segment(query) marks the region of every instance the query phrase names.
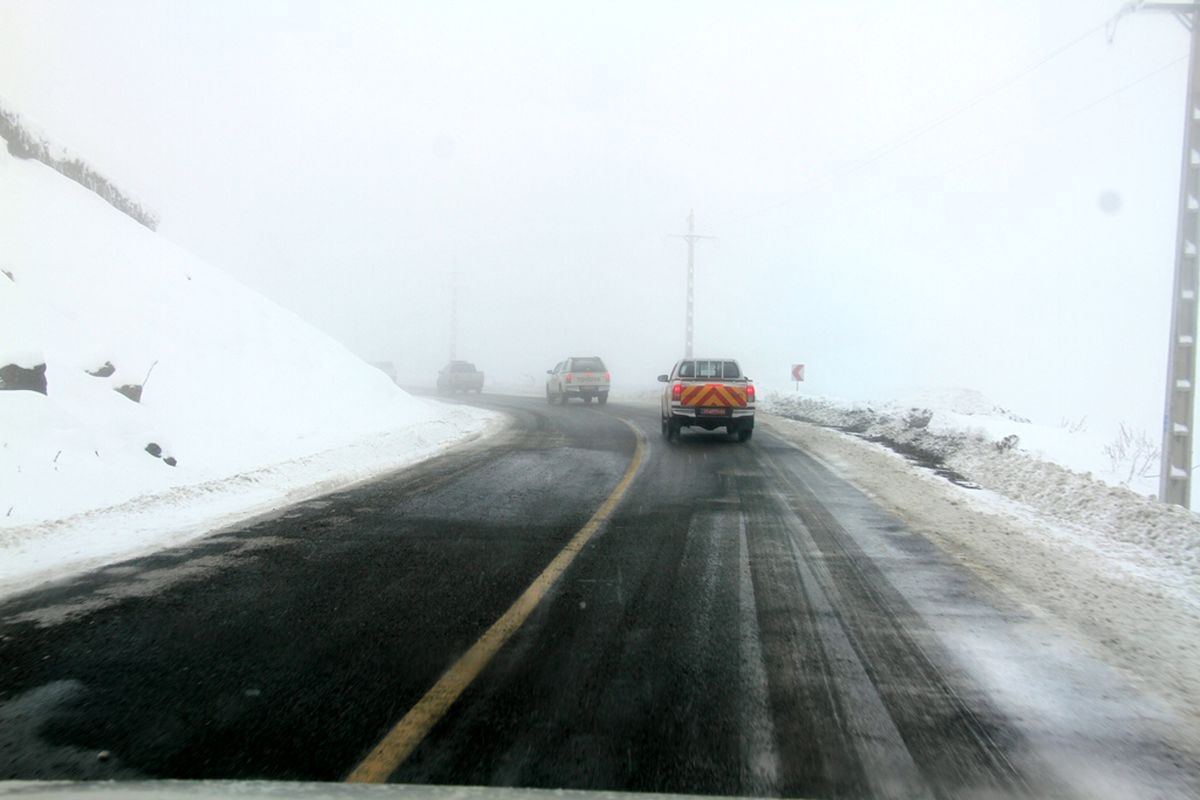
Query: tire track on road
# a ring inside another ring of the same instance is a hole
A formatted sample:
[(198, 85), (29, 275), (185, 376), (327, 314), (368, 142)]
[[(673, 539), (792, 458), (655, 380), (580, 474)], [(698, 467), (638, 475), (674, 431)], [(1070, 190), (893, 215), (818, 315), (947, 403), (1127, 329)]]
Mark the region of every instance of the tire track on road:
[[(760, 456), (770, 478), (777, 505), (783, 510), (789, 546), (800, 569), (802, 581), (828, 599), (829, 606), (821, 610), (829, 624), (823, 635), (827, 647), (831, 640), (851, 648), (852, 663), (842, 679), (850, 679), (858, 697), (872, 697), (886, 717), (886, 724), (873, 713), (876, 734), (886, 739), (896, 737), (922, 778), (938, 795), (972, 790), (1024, 795), (1033, 793), (1026, 777), (1009, 755), (1029, 750), (1021, 735), (963, 674), (937, 642), (936, 636), (854, 541), (812, 489), (764, 450)], [(887, 759), (896, 767), (904, 760), (897, 752)], [(869, 728), (856, 737), (860, 751)], [(892, 793), (890, 787), (875, 787), (886, 795)], [(861, 678), (856, 681), (850, 676), (861, 671)]]

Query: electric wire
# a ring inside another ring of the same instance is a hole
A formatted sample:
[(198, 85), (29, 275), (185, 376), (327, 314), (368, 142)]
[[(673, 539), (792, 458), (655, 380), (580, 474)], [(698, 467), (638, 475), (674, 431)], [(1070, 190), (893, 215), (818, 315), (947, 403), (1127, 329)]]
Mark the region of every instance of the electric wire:
[(724, 224), (736, 224), (792, 204), (813, 193), (834, 179), (853, 174), (875, 163), (939, 128), (1021, 81), (1090, 38), (1107, 29), (1110, 21), (1107, 17), (1103, 22), (1094, 25), (1054, 49), (1027, 67), (1002, 80), (937, 118), (911, 129), (895, 139), (876, 148), (861, 159), (850, 161), (814, 178), (798, 193), (787, 199), (753, 211), (735, 215), (726, 220)]

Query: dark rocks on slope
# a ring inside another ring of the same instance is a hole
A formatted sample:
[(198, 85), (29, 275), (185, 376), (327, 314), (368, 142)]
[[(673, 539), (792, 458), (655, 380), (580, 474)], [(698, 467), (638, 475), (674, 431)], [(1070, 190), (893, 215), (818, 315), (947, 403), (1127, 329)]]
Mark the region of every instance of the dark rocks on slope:
[(0, 368), (0, 390), (27, 390), (47, 394), (46, 364), (42, 363), (28, 369), (15, 364), (8, 364)]
[(116, 391), (134, 402), (139, 403), (142, 395), (142, 385), (138, 384), (126, 384), (113, 388)]
[(95, 377), (106, 378), (111, 376), (115, 372), (115, 368), (111, 361), (107, 361), (95, 370), (86, 370), (87, 374)]

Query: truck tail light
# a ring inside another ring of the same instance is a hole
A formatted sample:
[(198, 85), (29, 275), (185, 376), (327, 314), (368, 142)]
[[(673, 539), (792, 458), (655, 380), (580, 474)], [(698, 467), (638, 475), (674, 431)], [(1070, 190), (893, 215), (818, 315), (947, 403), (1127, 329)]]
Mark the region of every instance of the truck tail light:
[(604, 380), (606, 383), (611, 382), (611, 373), (609, 372), (605, 372), (604, 375)]
[(676, 382), (672, 387), (672, 401), (680, 401), (682, 394), (682, 385), (680, 382)]
[(747, 384), (746, 393), (747, 401), (753, 403), (756, 399), (756, 392), (755, 388), (753, 384)]
[(568, 372), (565, 376), (565, 382), (568, 383), (572, 383), (573, 379), (573, 374)]

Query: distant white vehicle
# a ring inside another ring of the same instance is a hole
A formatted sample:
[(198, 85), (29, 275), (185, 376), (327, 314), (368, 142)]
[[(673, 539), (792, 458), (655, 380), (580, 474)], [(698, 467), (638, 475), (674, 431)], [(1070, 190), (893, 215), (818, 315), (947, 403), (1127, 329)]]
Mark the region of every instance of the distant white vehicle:
[(484, 381), (484, 373), (477, 370), (474, 364), (464, 361), (457, 360), (449, 362), (438, 374), (437, 383), (438, 393), (448, 394), (460, 391), (467, 392), (471, 390), (481, 394)]
[(611, 385), (611, 374), (600, 357), (570, 357), (558, 363), (553, 369), (547, 370), (546, 391), (547, 401), (552, 404), (557, 402), (565, 405), (569, 398), (580, 398), (589, 403), (596, 398), (601, 405), (606, 404)]

